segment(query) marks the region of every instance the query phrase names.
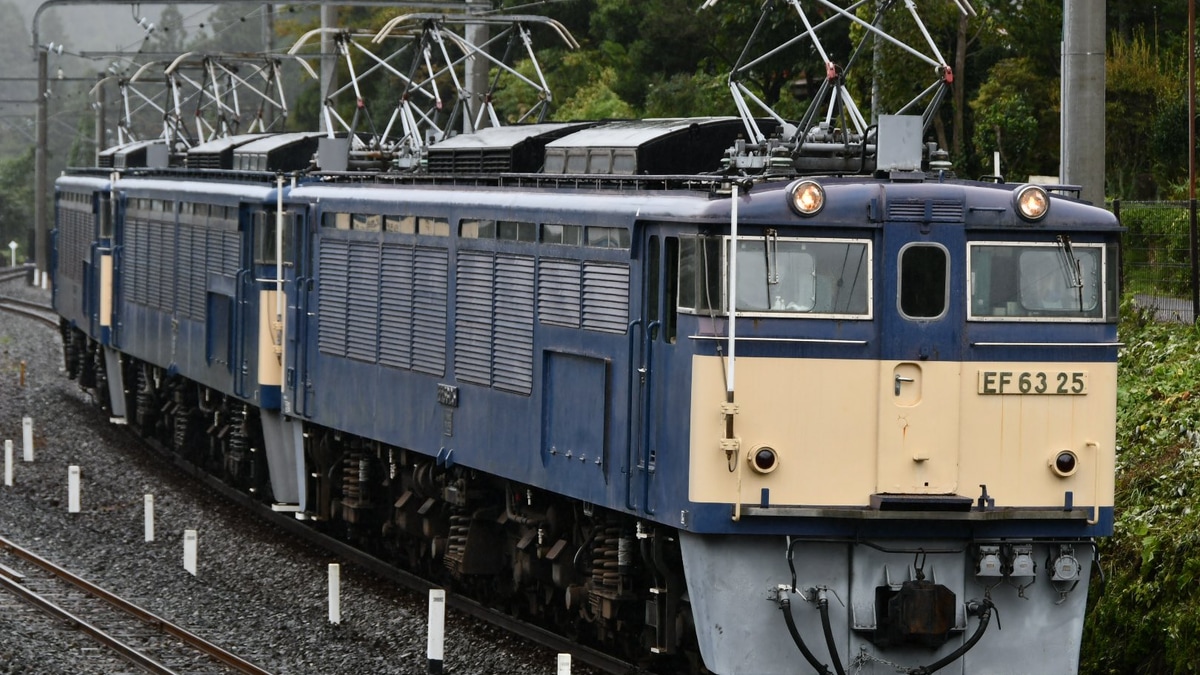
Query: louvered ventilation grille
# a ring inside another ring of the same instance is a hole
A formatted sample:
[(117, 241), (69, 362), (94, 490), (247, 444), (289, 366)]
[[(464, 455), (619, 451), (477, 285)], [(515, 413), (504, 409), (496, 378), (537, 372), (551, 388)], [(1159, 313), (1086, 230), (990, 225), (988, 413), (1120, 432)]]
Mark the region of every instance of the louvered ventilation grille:
[(538, 291), (537, 295), (538, 315), (541, 323), (576, 328), (580, 327), (581, 262), (568, 260), (540, 259), (539, 266)]
[(58, 270), (61, 275), (77, 282), (82, 282), (82, 262), (88, 260), (91, 241), (91, 231), (92, 215), (90, 211), (87, 212), (60, 204), (60, 221), (58, 225), (59, 230), (57, 242)]
[(437, 376), (443, 375), (445, 371), (446, 349), (448, 254), (445, 249), (416, 248), (415, 253), (415, 284), (413, 302), (413, 370)]
[(512, 152), (505, 148), (484, 150), (476, 149), (442, 150), (431, 149), (428, 156), (428, 172), (435, 174), (453, 174), (498, 173), (510, 171), (512, 167)]
[(347, 283), (347, 357), (370, 363), (376, 363), (376, 347), (378, 339), (379, 291), (379, 245), (372, 242), (351, 242), (349, 253), (349, 275)]
[(412, 356), (411, 342), (412, 338), (413, 290), (413, 252), (411, 246), (383, 245), (380, 278), (380, 363), (391, 367), (407, 369), (411, 368)]
[(491, 252), (461, 251), (458, 257), (456, 296), (455, 352), (455, 370), (457, 378), (463, 381), (486, 386), (491, 385), (493, 259)]
[(127, 298), (136, 304), (145, 305), (144, 288), (141, 277), (144, 260), (144, 232), (140, 223), (131, 219), (126, 225), (126, 252), (120, 272), (121, 285)]
[(963, 218), (963, 203), (958, 201), (934, 200), (899, 200), (888, 202), (888, 219), (895, 221), (934, 222), (961, 222)]
[(349, 254), (348, 242), (326, 238), (321, 240), (319, 261), (318, 338), (319, 350), (323, 353), (338, 356), (346, 356), (346, 331), (347, 313), (345, 301), (347, 293), (347, 274)]
[(499, 255), (496, 262), (495, 307), (494, 329), (495, 341), (493, 372), (493, 384), (496, 389), (522, 394), (530, 394), (532, 383), (534, 296), (534, 265), (532, 257)]
[(596, 263), (585, 263), (583, 270), (583, 309), (582, 316), (584, 328), (604, 332), (625, 333), (628, 322), (629, 273), (628, 266)]
[(150, 306), (163, 311), (171, 311), (174, 305), (175, 275), (176, 269), (174, 231), (173, 225), (158, 223), (148, 224), (150, 246), (147, 261), (149, 266), (148, 283), (148, 298)]
[(230, 167), (224, 166), (223, 157), (221, 153), (200, 153), (192, 152), (188, 154), (187, 160), (188, 168), (193, 169), (226, 169)]

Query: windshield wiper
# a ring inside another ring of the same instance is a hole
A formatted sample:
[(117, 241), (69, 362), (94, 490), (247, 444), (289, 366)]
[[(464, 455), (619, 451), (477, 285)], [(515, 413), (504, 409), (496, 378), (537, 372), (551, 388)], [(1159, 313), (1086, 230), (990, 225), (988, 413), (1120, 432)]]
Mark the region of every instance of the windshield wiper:
[(1074, 256), (1069, 235), (1059, 234), (1056, 239), (1060, 256), (1060, 261), (1067, 287), (1076, 289), (1080, 312), (1083, 312), (1083, 281), (1081, 269), (1081, 261)]
[(766, 278), (767, 285), (779, 285), (780, 279), (778, 265), (778, 231), (772, 228), (766, 230), (764, 238), (764, 250), (766, 258)]

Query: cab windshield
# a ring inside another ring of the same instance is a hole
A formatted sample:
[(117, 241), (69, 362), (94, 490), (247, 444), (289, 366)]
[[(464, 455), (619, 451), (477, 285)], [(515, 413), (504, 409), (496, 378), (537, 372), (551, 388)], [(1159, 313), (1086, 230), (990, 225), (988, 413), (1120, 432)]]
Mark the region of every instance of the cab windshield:
[[(811, 239), (781, 238), (769, 229), (765, 236), (738, 238), (736, 246), (736, 311), (746, 315), (811, 317), (822, 316), (848, 316), (869, 319), (871, 306), (870, 243), (864, 240)], [(680, 310), (727, 312), (729, 287), (729, 239), (689, 238), (681, 241), (680, 280)]]
[(1013, 245), (997, 244), (975, 244), (970, 247), (971, 318), (998, 320), (1013, 318), (1024, 319), (1103, 319), (1105, 315), (1106, 272), (1104, 247), (1100, 245), (1070, 245), (1069, 239), (1058, 243)]

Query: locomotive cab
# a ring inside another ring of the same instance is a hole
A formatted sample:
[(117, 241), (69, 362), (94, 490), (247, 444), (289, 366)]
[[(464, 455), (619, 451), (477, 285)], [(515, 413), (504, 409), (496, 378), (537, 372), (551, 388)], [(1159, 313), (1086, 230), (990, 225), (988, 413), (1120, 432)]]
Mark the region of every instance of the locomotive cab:
[[(1091, 565), (1079, 552), (1112, 529), (1118, 238), (1121, 231), (1111, 215), (1039, 188), (905, 179), (872, 181), (800, 180), (787, 189), (756, 187), (743, 197), (736, 229), (681, 242), (681, 310), (701, 345), (693, 359), (689, 517), (707, 527), (760, 534), (767, 549), (775, 532), (779, 554), (777, 603), (799, 623), (776, 628), (784, 645), (827, 634), (840, 618), (848, 632), (833, 645), (843, 653), (925, 662), (946, 658), (989, 664), (994, 643), (982, 638), (994, 608), (1007, 608), (1017, 598), (1082, 607), (1087, 592), (1078, 590)], [(742, 602), (706, 588), (734, 570), (710, 560), (740, 555), (699, 537), (683, 536), (685, 561), (708, 560), (710, 575), (688, 575), (700, 626), (712, 605)], [(786, 200), (821, 206), (794, 210), (792, 220), (764, 216), (763, 200)], [(746, 601), (746, 626), (768, 621), (772, 609)], [(713, 654), (729, 654), (739, 637), (726, 634), (707, 645)], [(820, 618), (790, 608), (800, 597), (820, 608)], [(1078, 628), (1083, 613), (1056, 609), (1062, 622)], [(1012, 599), (994, 590), (997, 583), (1019, 589)], [(738, 668), (717, 655), (717, 670)], [(1020, 209), (1029, 199), (1037, 209), (1031, 217)], [(835, 593), (846, 605), (817, 600)], [(1036, 635), (1035, 621), (1018, 629)], [(783, 649), (762, 663), (786, 657)]]

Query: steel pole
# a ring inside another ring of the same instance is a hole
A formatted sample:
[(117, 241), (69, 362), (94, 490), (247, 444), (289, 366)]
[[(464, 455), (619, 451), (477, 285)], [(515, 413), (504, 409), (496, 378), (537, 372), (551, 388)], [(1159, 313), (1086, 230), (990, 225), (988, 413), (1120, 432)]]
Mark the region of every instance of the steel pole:
[(1195, 0), (1189, 0), (1188, 7), (1188, 153), (1189, 175), (1188, 187), (1189, 193), (1189, 231), (1191, 279), (1190, 277), (1193, 315), (1193, 324), (1200, 320), (1200, 255), (1198, 251), (1197, 207), (1196, 192), (1196, 142), (1195, 133), (1196, 121), (1195, 106), (1196, 102), (1195, 81)]
[(50, 197), (47, 186), (47, 128), (48, 124), (47, 99), (48, 82), (47, 77), (48, 58), (47, 49), (38, 47), (37, 55), (38, 89), (37, 98), (35, 168), (34, 212), (35, 239), (34, 248), (36, 275), (41, 275), (43, 287), (47, 284), (45, 280), (48, 269), (48, 229), (46, 208)]
[[(329, 93), (333, 92), (336, 84), (336, 74), (337, 56), (335, 49), (334, 36), (326, 30), (321, 35), (320, 79), (321, 107), (318, 113), (319, 117), (319, 130), (323, 132), (330, 132), (324, 112), (325, 98)], [(332, 5), (322, 5), (320, 11), (320, 21), (322, 30), (336, 27), (337, 23), (337, 7)]]
[[(97, 86), (96, 89), (97, 96), (94, 120), (95, 147), (94, 160), (95, 165), (99, 166), (100, 153), (105, 149), (106, 137), (106, 98), (105, 91), (103, 86)], [(97, 76), (98, 81), (103, 79), (103, 73)]]

